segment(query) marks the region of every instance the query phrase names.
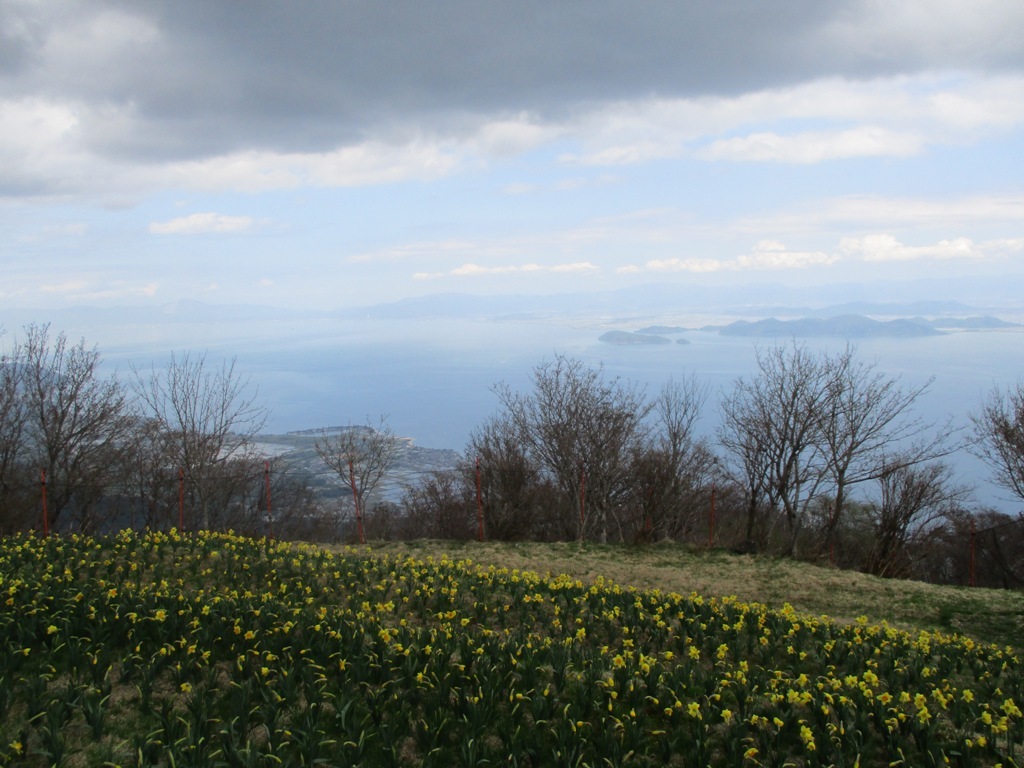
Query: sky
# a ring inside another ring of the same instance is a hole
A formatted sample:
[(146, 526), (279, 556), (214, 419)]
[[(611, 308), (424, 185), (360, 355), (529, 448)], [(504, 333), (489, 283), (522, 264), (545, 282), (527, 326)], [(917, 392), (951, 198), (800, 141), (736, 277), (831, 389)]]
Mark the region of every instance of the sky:
[(0, 9), (0, 304), (9, 308), (160, 306), (182, 300), (329, 310), (450, 292), (484, 295), (608, 290), (625, 286), (782, 283), (810, 287), (869, 279), (891, 283), (988, 277), (995, 287), (1024, 274), (1024, 8), (1020, 0), (716, 0), (624, 2), (605, 0), (337, 0), (230, 2), (226, 0), (3, 0)]

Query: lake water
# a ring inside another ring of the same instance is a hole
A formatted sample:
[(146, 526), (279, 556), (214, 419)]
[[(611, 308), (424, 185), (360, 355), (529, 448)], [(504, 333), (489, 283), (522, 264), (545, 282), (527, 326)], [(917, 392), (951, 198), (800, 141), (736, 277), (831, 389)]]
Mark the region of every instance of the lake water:
[[(272, 413), (266, 430), (278, 432), (361, 422), (386, 414), (393, 429), (426, 447), (464, 449), (470, 432), (498, 409), (492, 386), (502, 381), (517, 389), (529, 389), (531, 369), (560, 352), (594, 366), (603, 365), (607, 374), (639, 383), (653, 394), (672, 377), (696, 376), (708, 385), (710, 394), (700, 428), (706, 434), (713, 433), (717, 420), (717, 396), (739, 377), (755, 373), (755, 348), (788, 343), (788, 339), (748, 339), (697, 331), (682, 334), (691, 343), (635, 347), (613, 346), (597, 340), (608, 328), (628, 328), (629, 323), (610, 324), (598, 318), (578, 321), (333, 320), (226, 323), (216, 325), (179, 323), (134, 328), (128, 337), (122, 327), (109, 341), (103, 338), (114, 330), (97, 327), (84, 334), (89, 342), (98, 344), (108, 366), (124, 370), (129, 362), (146, 368), (167, 359), (167, 349), (207, 350), (211, 359), (235, 356)], [(856, 342), (858, 358), (916, 388), (934, 376), (934, 383), (918, 405), (917, 413), (928, 421), (940, 422), (951, 418), (963, 426), (991, 387), (1012, 385), (1023, 375), (1024, 331), (984, 331), (909, 339), (867, 339)], [(988, 483), (986, 469), (962, 450), (952, 460), (962, 481), (976, 485), (976, 501), (1012, 512), (1021, 507)], [(835, 351), (844, 345), (840, 340), (805, 340), (809, 348)]]

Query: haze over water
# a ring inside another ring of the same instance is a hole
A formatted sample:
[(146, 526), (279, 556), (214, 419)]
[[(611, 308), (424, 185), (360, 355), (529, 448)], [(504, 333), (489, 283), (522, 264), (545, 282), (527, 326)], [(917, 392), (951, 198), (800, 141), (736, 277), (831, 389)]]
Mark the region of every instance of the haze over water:
[[(86, 341), (99, 343), (107, 368), (127, 372), (129, 365), (160, 367), (170, 351), (208, 351), (211, 360), (237, 356), (239, 370), (248, 375), (271, 412), (266, 431), (274, 433), (375, 420), (385, 414), (394, 430), (425, 447), (464, 450), (471, 431), (499, 410), (493, 386), (502, 381), (519, 390), (529, 390), (531, 369), (560, 353), (597, 367), (602, 365), (607, 376), (638, 383), (652, 396), (672, 378), (680, 379), (694, 374), (710, 393), (697, 429), (712, 437), (718, 421), (718, 398), (738, 378), (756, 374), (756, 348), (792, 343), (791, 339), (727, 337), (703, 330), (671, 335), (691, 343), (648, 346), (615, 346), (597, 340), (608, 328), (628, 328), (630, 322), (594, 318), (548, 320), (415, 320), (325, 319), (296, 326), (269, 320), (219, 324), (214, 328), (202, 323), (149, 327), (130, 340), (104, 345), (102, 327), (93, 328)], [(858, 359), (914, 388), (935, 379), (914, 410), (924, 421), (941, 423), (951, 419), (961, 427), (993, 386), (1005, 387), (1018, 381), (1024, 343), (1023, 330), (956, 332), (920, 338), (871, 338), (854, 341)], [(1010, 512), (1020, 508), (987, 480), (987, 470), (963, 449), (950, 458), (960, 482), (976, 485), (975, 501)], [(811, 349), (837, 352), (847, 343), (840, 339), (799, 339)]]

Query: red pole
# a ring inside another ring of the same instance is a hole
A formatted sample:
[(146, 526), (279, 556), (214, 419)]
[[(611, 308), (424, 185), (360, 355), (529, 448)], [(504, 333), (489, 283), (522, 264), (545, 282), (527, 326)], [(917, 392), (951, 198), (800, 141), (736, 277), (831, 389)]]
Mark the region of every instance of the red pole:
[(265, 488), (266, 506), (269, 529), (270, 540), (274, 538), (272, 511), (269, 461), (265, 461), (265, 468), (264, 472)]
[(349, 461), (350, 476), (350, 480), (353, 496), (359, 541), (360, 544), (365, 544), (365, 540), (360, 503), (354, 473), (354, 465), (351, 458)]
[(716, 485), (714, 482), (712, 485), (710, 502), (709, 521), (709, 536), (708, 545), (709, 547), (713, 546), (715, 523), (715, 509)]
[(41, 484), (42, 518), (43, 533), (44, 537), (49, 537), (49, 525), (47, 504), (46, 483), (46, 472), (44, 468), (43, 470), (40, 470)]
[(478, 456), (476, 462), (476, 485), (477, 507), (478, 535), (478, 541), (484, 542), (484, 530), (482, 500), (481, 481), (480, 461)]
[(184, 521), (184, 476), (183, 469), (179, 466), (179, 515), (178, 528), (179, 534), (183, 533)]
[(975, 569), (976, 547), (976, 538), (975, 521), (972, 517), (970, 528), (970, 586), (975, 588)]

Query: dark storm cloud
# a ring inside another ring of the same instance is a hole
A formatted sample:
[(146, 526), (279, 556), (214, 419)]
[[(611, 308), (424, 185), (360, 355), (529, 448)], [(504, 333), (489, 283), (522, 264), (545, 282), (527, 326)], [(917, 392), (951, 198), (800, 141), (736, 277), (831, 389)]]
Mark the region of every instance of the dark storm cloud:
[(1018, 66), (1022, 58), (1020, 5), (980, 2), (978, 9), (998, 9), (1004, 16), (995, 36), (965, 40), (955, 18), (942, 19), (943, 8), (970, 8), (966, 3), (938, 3), (928, 12), (939, 21), (912, 39), (913, 19), (894, 18), (891, 28), (879, 4), (844, 0), (710, 0), (632, 3), (599, 0), (432, 0), (323, 0), (319, 2), (196, 0), (127, 2), (10, 4), (0, 17), (5, 29), (0, 47), (0, 93), (10, 97), (29, 96), (81, 102), (82, 135), (94, 150), (137, 158), (198, 157), (239, 149), (322, 150), (372, 135), (456, 129), (461, 119), (524, 112), (555, 119), (599, 102), (644, 97), (727, 95), (830, 76), (869, 77), (936, 68)]

